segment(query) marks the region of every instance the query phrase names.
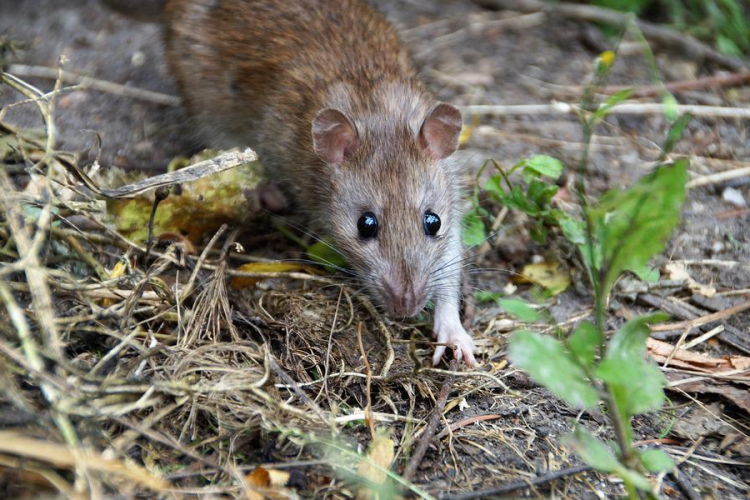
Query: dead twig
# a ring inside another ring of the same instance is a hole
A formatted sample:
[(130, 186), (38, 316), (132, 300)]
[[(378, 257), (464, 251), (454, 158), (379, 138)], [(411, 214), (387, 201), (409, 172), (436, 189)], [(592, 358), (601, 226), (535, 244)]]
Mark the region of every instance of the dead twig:
[[(609, 95), (628, 89), (632, 89), (631, 98), (640, 98), (655, 97), (661, 95), (666, 91), (672, 93), (676, 93), (689, 91), (725, 88), (740, 86), (750, 82), (750, 71), (744, 71), (722, 75), (712, 75), (690, 80), (685, 80), (669, 82), (659, 85), (634, 86), (620, 85), (613, 85), (605, 87), (598, 92), (602, 94)], [(559, 89), (569, 95), (579, 95), (585, 90), (586, 86), (566, 86)]]
[(498, 419), (504, 417), (501, 415), (493, 414), (491, 415), (481, 415), (461, 420), (451, 425), (447, 428), (440, 432), (435, 438), (439, 440), (445, 437), (459, 429), (463, 427), (474, 423)]
[[(427, 426), (421, 436), (418, 444), (410, 461), (403, 474), (403, 478), (410, 483), (419, 466), (436, 431), (446, 404), (449, 393), (454, 381), (454, 375), (449, 375), (445, 380), (440, 391)], [(455, 372), (458, 368), (458, 360), (454, 358), (450, 363), (450, 371)]]
[(440, 500), (470, 500), (506, 494), (529, 488), (533, 486), (538, 486), (570, 476), (591, 470), (591, 467), (587, 465), (579, 465), (550, 473), (533, 479), (529, 481), (519, 481), (498, 487), (484, 490), (455, 494), (446, 494), (439, 497)]
[(675, 323), (671, 323), (655, 325), (650, 326), (652, 332), (659, 332), (698, 327), (719, 320), (724, 319), (744, 311), (750, 309), (750, 300), (737, 305), (715, 313), (710, 314), (686, 321)]
[(297, 386), (296, 381), (283, 370), (272, 356), (268, 356), (268, 360), (271, 370), (284, 382), (285, 387), (289, 388), (315, 413), (325, 425), (329, 424), (329, 421), (323, 411), (301, 388)]
[[(639, 294), (637, 299), (641, 302), (652, 307), (658, 308), (678, 318), (690, 321), (699, 317), (701, 310), (687, 304), (677, 301), (672, 301), (650, 294)], [(730, 325), (724, 324), (724, 330), (716, 335), (718, 339), (727, 344), (732, 346), (745, 353), (750, 355), (750, 343), (743, 338), (747, 335)], [(667, 332), (657, 332), (652, 329), (652, 337), (662, 340), (673, 336)], [(715, 327), (709, 322), (698, 327), (703, 331), (709, 331)]]
[(380, 373), (380, 377), (386, 377), (395, 359), (395, 353), (392, 346), (391, 335), (389, 330), (383, 321), (377, 310), (369, 299), (361, 293), (357, 297), (361, 303), (376, 322), (379, 330), (383, 336), (386, 343), (387, 354), (386, 359)]
[[(179, 106), (181, 100), (175, 96), (119, 84), (67, 71), (63, 71), (60, 78), (66, 83), (77, 85), (82, 88), (88, 88), (107, 93), (168, 106)], [(19, 76), (49, 79), (58, 79), (58, 70), (55, 68), (17, 64), (9, 65), (8, 72)]]
[[(464, 106), (460, 109), (468, 115), (503, 116), (520, 115), (525, 116), (571, 114), (578, 114), (582, 112), (578, 105), (564, 102), (554, 102), (550, 104), (504, 105), (476, 105)], [(750, 108), (710, 106), (684, 104), (678, 104), (674, 107), (678, 114), (689, 114), (696, 117), (715, 118), (726, 118), (746, 120), (750, 119)], [(660, 103), (622, 103), (608, 110), (608, 114), (641, 115), (661, 115), (665, 113), (665, 106)]]
[(750, 176), (750, 167), (744, 167), (710, 174), (693, 179), (686, 184), (686, 188), (691, 189), (697, 187), (721, 183), (727, 181), (744, 177)]
[(360, 350), (366, 370), (366, 391), (365, 389), (366, 401), (365, 413), (366, 417), (365, 420), (370, 430), (373, 440), (376, 436), (376, 432), (372, 415), (371, 388), (371, 380), (372, 376), (370, 364), (362, 341), (362, 325), (361, 321), (358, 325), (357, 336)]
[(79, 168), (75, 165), (63, 164), (71, 175), (75, 177), (95, 193), (106, 198), (133, 198), (151, 190), (192, 181), (237, 167), (257, 160), (257, 154), (249, 148), (242, 151), (227, 151), (214, 158), (196, 163), (187, 167), (171, 172), (146, 178), (128, 185), (113, 189), (101, 188)]
[(669, 474), (678, 486), (681, 492), (690, 500), (701, 500), (702, 496), (696, 492), (689, 480), (686, 476), (679, 471), (680, 470), (676, 468), (671, 472)]

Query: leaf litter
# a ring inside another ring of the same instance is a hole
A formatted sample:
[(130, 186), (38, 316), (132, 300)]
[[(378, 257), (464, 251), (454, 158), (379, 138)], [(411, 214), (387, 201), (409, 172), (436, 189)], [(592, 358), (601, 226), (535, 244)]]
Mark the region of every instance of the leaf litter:
[[(19, 422), (10, 432), (74, 450), (81, 443), (127, 469), (139, 462), (146, 481), (134, 481), (79, 461), (69, 466), (53, 461), (53, 448), (37, 447), (44, 456), (28, 456), (19, 450), (20, 462), (0, 454), (0, 470), (24, 471), (29, 484), (54, 484), (59, 491), (74, 492), (82, 475), (92, 486), (131, 497), (152, 495), (164, 479), (175, 497), (221, 495), (232, 498), (322, 492), (348, 497), (361, 486), (372, 486), (363, 459), (369, 457), (378, 472), (388, 464), (399, 470), (425, 421), (446, 374), (421, 366), (418, 359), (427, 359), (429, 330), (424, 323), (389, 322), (361, 302), (356, 288), (287, 262), (262, 258), (248, 263), (263, 251), (250, 245), (248, 253), (235, 251), (236, 235), (222, 226), (237, 220), (211, 220), (201, 231), (155, 218), (153, 231), (157, 239), (147, 260), (147, 227), (154, 198), (142, 197), (130, 231), (111, 225), (100, 201), (69, 175), (76, 156), (46, 148), (44, 132), (14, 129), (1, 123), (0, 149), (4, 165), (33, 165), (37, 170), (29, 182), (22, 174), (2, 195), (25, 207), (25, 223), (31, 236), (48, 203), (53, 217), (45, 247), (43, 267), (52, 309), (41, 294), (31, 292), (24, 269), (26, 262), (12, 244), (19, 235), (4, 219), (0, 231), (5, 263), (21, 263), (3, 274), (5, 310), (0, 311), (0, 379), (3, 383), (0, 419)], [(490, 378), (508, 376), (506, 361), (489, 361), (486, 373), (457, 377), (445, 419), (474, 422), (454, 435), (447, 428), (426, 459), (425, 469), (437, 468), (457, 481), (430, 484), (429, 475), (416, 481), (434, 493), (447, 488), (464, 489), (470, 480), (509, 481), (544, 456), (542, 468), (556, 468), (574, 459), (554, 438), (571, 427), (545, 418), (545, 414), (566, 415), (570, 410), (532, 385), (522, 393), (508, 392)], [(373, 392), (373, 422), (378, 428), (395, 426), (398, 430), (389, 440), (396, 451), (395, 460), (373, 458), (371, 450), (389, 448), (384, 441), (375, 442), (366, 428), (365, 392)], [(388, 344), (398, 353), (386, 374), (373, 375), (371, 391), (365, 389), (366, 370), (354, 340), (359, 323), (374, 374), (388, 364)], [(504, 341), (483, 330), (486, 319), (476, 321), (477, 345), (503, 356)], [(270, 472), (286, 469), (308, 471), (308, 480), (273, 483)], [(584, 480), (596, 482), (587, 493), (618, 492), (617, 487), (587, 473)], [(227, 278), (242, 279), (241, 272), (251, 276), (235, 290), (226, 288)], [(726, 432), (727, 448), (745, 438), (741, 432)], [(289, 251), (288, 241), (270, 238), (271, 245)], [(181, 195), (173, 190), (163, 203), (174, 203)], [(86, 266), (95, 263), (107, 272), (98, 275)], [(471, 458), (491, 454), (500, 458), (495, 462)], [(523, 379), (517, 372), (508, 375), (523, 389)]]

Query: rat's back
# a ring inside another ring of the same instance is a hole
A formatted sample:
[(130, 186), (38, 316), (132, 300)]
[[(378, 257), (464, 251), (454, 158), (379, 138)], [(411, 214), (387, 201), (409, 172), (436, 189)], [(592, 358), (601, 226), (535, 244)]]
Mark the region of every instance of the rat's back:
[[(274, 126), (270, 119), (283, 124), (286, 131), (294, 130), (299, 147), (306, 147), (312, 115), (318, 111), (334, 86), (351, 88), (357, 107), (370, 107), (374, 87), (390, 80), (417, 82), (408, 57), (393, 27), (381, 16), (360, 0), (168, 0), (165, 15), (166, 39), (169, 64), (188, 109), (216, 146), (233, 146), (240, 142), (262, 149), (261, 134)], [(286, 139), (275, 134), (276, 141)]]

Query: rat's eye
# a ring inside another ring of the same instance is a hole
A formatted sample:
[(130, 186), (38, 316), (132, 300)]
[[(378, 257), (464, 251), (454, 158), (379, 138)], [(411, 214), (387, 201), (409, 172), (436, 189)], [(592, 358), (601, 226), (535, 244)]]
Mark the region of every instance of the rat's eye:
[(424, 228), (426, 235), (431, 236), (435, 236), (438, 232), (441, 226), (441, 221), (438, 215), (433, 212), (429, 210), (424, 213), (423, 222)]
[(377, 235), (379, 227), (378, 225), (378, 221), (374, 213), (368, 211), (362, 214), (357, 223), (357, 227), (360, 237), (364, 239), (368, 239), (375, 238)]

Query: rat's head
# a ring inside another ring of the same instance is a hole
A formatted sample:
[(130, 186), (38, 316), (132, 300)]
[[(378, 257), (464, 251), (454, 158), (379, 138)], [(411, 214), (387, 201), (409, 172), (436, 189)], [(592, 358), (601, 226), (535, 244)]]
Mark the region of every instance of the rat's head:
[(392, 123), (382, 120), (362, 120), (356, 124), (340, 110), (326, 109), (318, 113), (313, 120), (313, 145), (316, 153), (331, 171), (331, 190), (325, 189), (327, 201), (324, 211), (329, 229), (337, 246), (357, 272), (370, 293), (388, 313), (397, 316), (413, 316), (423, 309), (427, 302), (443, 293), (455, 293), (460, 249), (459, 227), (460, 223), (460, 190), (456, 172), (446, 159), (456, 150), (461, 129), (461, 116), (456, 107), (440, 102), (412, 123), (402, 120)]

